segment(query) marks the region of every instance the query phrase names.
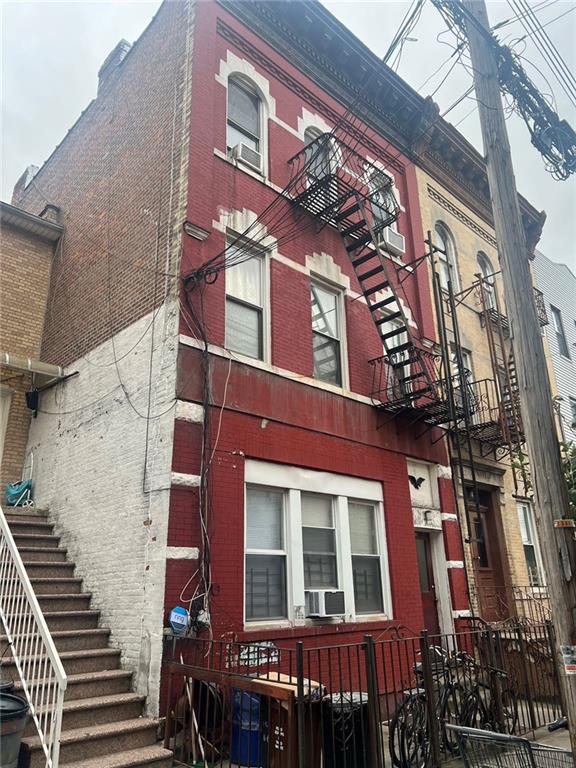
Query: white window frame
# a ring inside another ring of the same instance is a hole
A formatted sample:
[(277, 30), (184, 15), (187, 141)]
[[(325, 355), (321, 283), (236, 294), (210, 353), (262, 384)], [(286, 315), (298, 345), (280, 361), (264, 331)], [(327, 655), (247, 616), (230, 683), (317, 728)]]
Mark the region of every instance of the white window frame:
[(2, 462), (6, 441), (7, 428), (8, 426), (12, 401), (12, 397), (14, 392), (10, 387), (0, 386), (0, 396), (1, 400), (0, 415), (0, 463)]
[[(347, 348), (346, 319), (345, 292), (342, 287), (332, 283), (315, 274), (310, 274), (310, 309), (311, 313), (310, 317), (312, 336), (316, 333), (312, 327), (312, 302), (311, 297), (312, 289), (312, 285), (316, 285), (320, 288), (335, 295), (337, 303), (340, 357), (341, 379), (340, 384), (333, 384), (318, 378), (312, 374), (312, 378), (327, 385), (341, 389), (349, 389), (349, 383), (348, 358)], [(314, 351), (312, 346), (313, 366), (314, 364)]]
[[(262, 325), (262, 358), (256, 358), (233, 350), (229, 350), (238, 359), (246, 362), (255, 360), (270, 364), (271, 360), (271, 335), (270, 324), (271, 320), (270, 301), (270, 254), (268, 249), (263, 249), (259, 246), (248, 241), (244, 243), (236, 243), (238, 235), (230, 232), (227, 239), (227, 247), (233, 246), (253, 251), (254, 257), (260, 259), (261, 269), (261, 299)], [(225, 318), (224, 327), (225, 337), (224, 348), (228, 350), (226, 334), (227, 324), (227, 306), (228, 296), (233, 301), (243, 302), (227, 292), (227, 279), (228, 271), (224, 269), (225, 279)]]
[[(245, 466), (245, 487), (252, 486), (280, 489), (285, 492), (285, 537), (288, 620), (267, 619), (259, 620), (247, 620), (244, 604), (244, 621), (246, 629), (260, 629), (264, 626), (318, 625), (318, 619), (305, 619), (305, 599), (301, 499), (301, 493), (315, 493), (333, 498), (333, 507), (336, 532), (336, 554), (338, 578), (338, 589), (343, 591), (345, 596), (345, 622), (360, 622), (388, 620), (393, 618), (391, 590), (383, 501), (382, 484), (378, 482), (297, 467), (276, 464), (255, 460), (247, 460)], [(351, 546), (349, 530), (348, 501), (372, 505), (374, 509), (382, 592), (383, 613), (374, 614), (355, 613)], [(244, 564), (243, 601), (245, 598), (245, 548)], [(246, 531), (246, 502), (244, 519)], [(327, 617), (326, 622), (335, 621)]]
[(496, 309), (496, 278), (494, 274), (494, 270), (491, 262), (488, 256), (482, 251), (478, 251), (477, 256), (477, 262), (482, 278), (482, 287), (484, 294), (484, 298), (487, 310)]
[[(550, 305), (552, 324), (556, 338), (559, 354), (565, 359), (571, 359), (567, 337), (565, 331), (561, 310), (550, 303)], [(565, 352), (562, 350), (564, 345)], [(561, 342), (561, 338), (563, 342), (563, 346)]]
[[(228, 145), (228, 130), (230, 126), (236, 129), (239, 133), (256, 142), (258, 148), (254, 150), (262, 156), (264, 126), (263, 115), (263, 99), (258, 89), (255, 84), (244, 76), (236, 75), (231, 75), (228, 81), (226, 115), (226, 144), (227, 152), (231, 151), (234, 147)], [(238, 123), (230, 118), (229, 111), (229, 98), (230, 94), (229, 89), (232, 82), (239, 88), (257, 99), (258, 103), (258, 126), (259, 134), (257, 137), (245, 129), (240, 127)]]
[(540, 546), (535, 523), (533, 507), (529, 501), (517, 501), (517, 511), (519, 519), (520, 517), (520, 508), (524, 507), (529, 511), (525, 518), (527, 525), (527, 532), (531, 540), (525, 542), (522, 537), (522, 527), (519, 520), (518, 522), (520, 530), (522, 549), (525, 564), (528, 572), (528, 565), (525, 554), (524, 547), (529, 546), (533, 547), (538, 573), (540, 584), (534, 585), (528, 585), (536, 589), (546, 585), (546, 578), (541, 555)]
[[(460, 290), (460, 282), (458, 270), (458, 262), (456, 245), (452, 234), (448, 227), (441, 221), (436, 221), (434, 228), (434, 236), (440, 236), (439, 230), (443, 231), (443, 236), (446, 246), (446, 254), (435, 253), (438, 261), (447, 266), (448, 273), (452, 276), (453, 292), (456, 293)], [(446, 291), (448, 290), (445, 272), (441, 266), (439, 267), (440, 283), (442, 290)]]

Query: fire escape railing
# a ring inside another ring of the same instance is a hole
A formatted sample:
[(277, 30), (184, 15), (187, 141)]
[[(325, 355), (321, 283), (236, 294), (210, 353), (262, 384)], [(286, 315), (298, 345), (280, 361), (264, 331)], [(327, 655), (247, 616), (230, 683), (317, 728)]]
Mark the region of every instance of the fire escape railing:
[(0, 625), (22, 684), (23, 693), (30, 707), (30, 714), (35, 724), (46, 759), (46, 768), (58, 768), (64, 696), (67, 685), (67, 677), (60, 658), (3, 511), (0, 507)]

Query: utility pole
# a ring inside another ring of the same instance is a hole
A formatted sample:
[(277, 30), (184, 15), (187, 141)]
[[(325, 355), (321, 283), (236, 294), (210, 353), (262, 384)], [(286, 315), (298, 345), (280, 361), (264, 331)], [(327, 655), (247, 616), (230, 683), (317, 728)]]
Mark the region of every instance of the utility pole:
[(546, 363), (536, 310), (527, 252), (501, 99), (497, 63), (484, 0), (463, 0), (460, 8), (464, 10), (485, 154), (498, 249), (516, 359), (522, 414), (535, 494), (537, 524), (548, 582), (552, 615), (556, 636), (556, 660), (562, 700), (568, 720), (572, 750), (576, 756), (576, 676), (566, 676), (559, 645), (576, 645), (576, 550), (572, 529), (554, 528), (554, 520), (568, 515), (568, 492), (562, 469)]

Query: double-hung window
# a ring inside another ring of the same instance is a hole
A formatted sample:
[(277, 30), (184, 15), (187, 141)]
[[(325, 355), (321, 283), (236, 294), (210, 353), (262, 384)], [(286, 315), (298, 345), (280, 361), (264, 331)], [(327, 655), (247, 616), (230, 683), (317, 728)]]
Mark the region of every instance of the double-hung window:
[(258, 152), (260, 151), (262, 122), (261, 115), (261, 100), (255, 91), (250, 88), (249, 84), (237, 79), (230, 79), (228, 85), (227, 147), (229, 151), (237, 145), (241, 143)]
[(349, 529), (355, 604), (356, 614), (374, 614), (382, 612), (383, 608), (381, 561), (379, 550), (375, 514), (375, 506), (371, 504), (349, 501), (348, 506)]
[(304, 567), (304, 583), (305, 589), (338, 589), (338, 583), (336, 549), (336, 533), (332, 497), (315, 494), (303, 494), (301, 496), (303, 557)]
[(287, 617), (286, 561), (285, 540), (285, 495), (282, 490), (248, 486), (246, 490), (246, 544), (245, 567), (245, 608), (247, 620), (280, 619)]
[(246, 248), (238, 249), (230, 246), (227, 257), (230, 264), (225, 271), (226, 279), (226, 348), (256, 359), (264, 359), (264, 277), (265, 257), (255, 250), (250, 256)]
[(559, 352), (563, 357), (570, 358), (568, 346), (564, 329), (561, 311), (557, 308), (551, 305), (550, 306), (553, 326), (556, 336)]
[(521, 535), (529, 581), (530, 586), (543, 586), (543, 582), (541, 562), (536, 534), (532, 509), (529, 503), (522, 502), (517, 505)]
[(311, 288), (311, 300), (313, 343), (314, 377), (322, 381), (342, 387), (342, 346), (341, 294), (312, 281)]
[(454, 291), (458, 291), (458, 279), (456, 265), (456, 252), (451, 235), (443, 224), (437, 223), (435, 229), (435, 233), (440, 251), (436, 253), (440, 283), (443, 289), (447, 290), (450, 282)]

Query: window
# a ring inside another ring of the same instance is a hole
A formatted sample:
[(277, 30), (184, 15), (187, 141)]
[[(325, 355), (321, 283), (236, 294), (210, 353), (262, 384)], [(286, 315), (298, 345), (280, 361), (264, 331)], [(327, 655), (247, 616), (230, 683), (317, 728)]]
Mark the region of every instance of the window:
[(566, 358), (570, 358), (568, 347), (563, 325), (561, 311), (554, 306), (550, 305), (553, 327), (555, 332), (560, 354)]
[(571, 397), (569, 398), (570, 412), (570, 424), (573, 430), (576, 429), (576, 399)]
[(456, 253), (452, 237), (445, 226), (441, 223), (437, 223), (435, 229), (437, 245), (442, 250), (436, 254), (441, 287), (447, 290), (450, 280), (454, 290), (458, 290), (458, 280), (456, 266)]
[(357, 616), (384, 615), (391, 619), (390, 585), (386, 555), (381, 483), (247, 459), (245, 466), (246, 493), (245, 534), (245, 617), (247, 622), (304, 621), (306, 616), (307, 593), (311, 591), (339, 591), (344, 593), (345, 618), (352, 620)]
[(541, 586), (544, 584), (542, 573), (541, 561), (535, 529), (532, 509), (530, 504), (522, 502), (517, 505), (521, 535), (528, 574), (529, 582), (530, 586)]
[(329, 137), (324, 135), (317, 129), (309, 128), (304, 132), (305, 154), (306, 172), (309, 184), (315, 183), (330, 174), (331, 166), (331, 150)]
[(247, 252), (245, 247), (241, 249), (231, 246), (228, 250), (227, 258), (232, 263), (241, 256), (245, 260), (226, 269), (226, 348), (256, 359), (264, 359), (264, 343), (263, 314), (264, 298), (263, 271), (266, 257), (256, 252), (250, 258), (246, 258)]
[(340, 294), (316, 283), (311, 283), (311, 292), (314, 371), (314, 377), (322, 381), (342, 387)]
[(484, 252), (479, 252), (477, 256), (477, 261), (483, 281), (482, 282), (484, 294), (484, 301), (487, 309), (496, 309), (495, 282), (494, 270), (490, 261)]
[(227, 147), (228, 151), (240, 143), (245, 144), (256, 152), (260, 152), (262, 123), (260, 98), (254, 89), (245, 81), (231, 78), (228, 82)]
[(246, 487), (246, 546), (245, 569), (245, 603), (247, 620), (287, 618), (286, 570), (286, 555), (284, 545), (284, 494), (281, 490), (255, 487)]

